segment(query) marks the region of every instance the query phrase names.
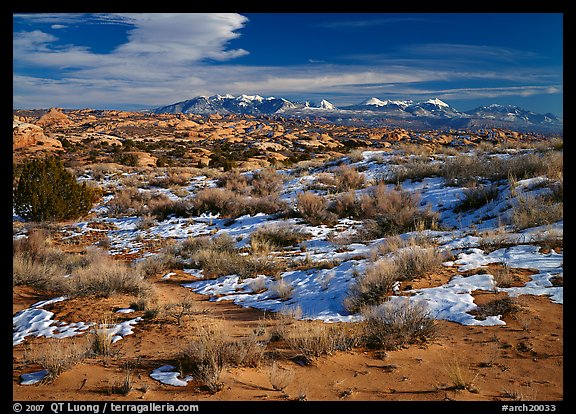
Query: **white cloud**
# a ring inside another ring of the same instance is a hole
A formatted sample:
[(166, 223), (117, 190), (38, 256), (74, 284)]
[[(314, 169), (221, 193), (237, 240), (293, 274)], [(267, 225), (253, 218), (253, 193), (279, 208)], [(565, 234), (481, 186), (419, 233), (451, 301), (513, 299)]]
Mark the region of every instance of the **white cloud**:
[[(109, 107), (133, 104), (159, 106), (201, 95), (230, 93), (235, 94), (286, 95), (335, 94), (348, 97), (419, 95), (433, 95), (441, 98), (543, 94), (562, 93), (562, 88), (557, 79), (546, 79), (551, 71), (503, 70), (498, 72), (470, 66), (430, 65), (430, 61), (380, 59), (377, 64), (369, 65), (370, 59), (362, 59), (363, 65), (336, 65), (310, 59), (306, 64), (280, 67), (215, 64), (215, 61), (229, 61), (249, 53), (245, 49), (231, 47), (230, 42), (239, 37), (248, 20), (245, 16), (233, 13), (95, 14), (88, 15), (66, 13), (14, 15), (14, 18), (34, 23), (50, 24), (53, 29), (90, 24), (123, 25), (127, 30), (127, 41), (108, 53), (97, 53), (87, 47), (62, 43), (65, 33), (52, 34), (38, 30), (13, 32), (14, 75), (13, 80), (13, 106), (20, 108), (59, 106), (64, 107)], [(471, 79), (510, 80), (516, 85), (545, 83), (549, 86), (519, 86), (504, 88), (430, 89), (425, 82), (446, 81), (462, 81)], [(431, 55), (440, 50), (456, 54), (466, 49), (471, 54), (497, 55), (503, 50), (482, 47), (467, 49), (462, 45), (430, 44), (426, 50)], [(45, 69), (42, 76), (23, 75), (28, 68)]]

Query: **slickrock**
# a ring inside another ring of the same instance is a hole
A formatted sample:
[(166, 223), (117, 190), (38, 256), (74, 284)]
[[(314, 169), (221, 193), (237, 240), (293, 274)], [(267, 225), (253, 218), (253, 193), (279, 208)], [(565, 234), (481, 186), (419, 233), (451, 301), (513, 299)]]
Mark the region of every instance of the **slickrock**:
[(43, 149), (48, 148), (56, 148), (61, 149), (62, 145), (60, 141), (46, 136), (43, 129), (39, 126), (32, 124), (19, 121), (15, 119), (13, 121), (13, 150), (18, 149), (39, 146)]
[(50, 108), (48, 112), (41, 117), (35, 124), (42, 127), (59, 126), (69, 126), (75, 123), (70, 120), (66, 114), (64, 114), (60, 108)]

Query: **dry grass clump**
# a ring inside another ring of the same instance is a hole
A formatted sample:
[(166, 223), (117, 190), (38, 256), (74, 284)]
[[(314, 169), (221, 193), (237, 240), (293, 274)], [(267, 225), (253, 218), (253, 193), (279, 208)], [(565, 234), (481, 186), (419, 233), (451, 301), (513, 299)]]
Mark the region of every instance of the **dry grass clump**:
[(511, 214), (509, 222), (519, 229), (523, 229), (551, 224), (563, 219), (563, 202), (554, 200), (554, 198), (549, 196), (520, 196), (517, 203), (512, 207)]
[(204, 277), (209, 278), (214, 278), (222, 276), (236, 274), (243, 278), (254, 277), (260, 274), (276, 276), (284, 269), (282, 263), (266, 252), (258, 251), (251, 254), (243, 254), (240, 250), (236, 249), (234, 240), (228, 234), (223, 234), (216, 237), (211, 238), (207, 236), (197, 237), (187, 239), (182, 244), (180, 253), (184, 258), (188, 258), (193, 266), (203, 270)]
[[(191, 214), (191, 205), (189, 202), (182, 200), (174, 200), (167, 198), (155, 198), (150, 201), (147, 206), (147, 210), (158, 220), (162, 221), (172, 216), (179, 217), (189, 217)], [(144, 215), (147, 213), (141, 213)]]
[(57, 378), (60, 374), (76, 365), (86, 358), (91, 355), (91, 344), (88, 338), (84, 337), (76, 338), (52, 339), (40, 344), (29, 345), (25, 350), (24, 357), (25, 362), (29, 364), (39, 364), (49, 372), (43, 381), (50, 382)]
[(392, 175), (385, 181), (388, 183), (400, 183), (408, 179), (415, 181), (420, 181), (428, 177), (440, 176), (441, 172), (442, 164), (437, 162), (432, 162), (428, 159), (414, 158), (403, 164), (393, 166), (391, 169)]
[(486, 319), (489, 316), (504, 316), (513, 313), (518, 312), (520, 309), (519, 305), (510, 297), (506, 296), (507, 297), (492, 300), (481, 305), (479, 305), (472, 311), (470, 313), (476, 316), (477, 319), (482, 320)]
[(287, 282), (282, 278), (273, 283), (268, 290), (271, 292), (271, 298), (277, 298), (281, 300), (288, 300), (291, 296), (293, 292), (294, 288), (291, 284)]
[(176, 254), (177, 254), (171, 246), (162, 249), (157, 253), (153, 255), (144, 257), (134, 264), (143, 274), (145, 278), (153, 277), (172, 269), (179, 269), (183, 268), (183, 263), (177, 258)]
[(276, 195), (256, 196), (244, 196), (225, 188), (208, 188), (199, 191), (192, 201), (192, 211), (196, 216), (205, 213), (219, 214), (223, 217), (232, 218), (237, 218), (244, 215), (253, 215), (257, 213), (273, 214), (286, 211), (286, 203), (279, 199)]
[(224, 326), (218, 323), (213, 324), (195, 326), (195, 337), (189, 341), (177, 357), (178, 366), (182, 377), (189, 375), (205, 384), (210, 391), (214, 393), (220, 391), (224, 384), (220, 379), (220, 375), (223, 369), (228, 366), (242, 366), (257, 367), (262, 360), (268, 342), (263, 339), (261, 332), (255, 331), (251, 334), (238, 340), (232, 340), (226, 335)]
[(257, 228), (252, 234), (250, 240), (251, 246), (253, 251), (266, 250), (261, 248), (261, 246), (268, 244), (272, 247), (272, 250), (279, 248), (295, 246), (302, 242), (311, 238), (311, 234), (293, 225), (287, 224), (275, 224), (271, 225), (265, 225)]
[(288, 386), (292, 383), (294, 376), (294, 371), (290, 369), (284, 368), (279, 366), (275, 360), (270, 369), (269, 376), (270, 382), (274, 390), (278, 391), (282, 391)]
[(138, 267), (132, 267), (122, 262), (115, 260), (103, 251), (96, 248), (86, 250), (89, 260), (88, 265), (73, 270), (70, 277), (66, 279), (68, 294), (72, 296), (97, 296), (108, 297), (116, 293), (124, 293), (138, 295), (150, 290), (149, 282), (146, 281), (142, 272), (140, 272)]
[(278, 196), (283, 185), (285, 177), (272, 168), (266, 168), (256, 171), (252, 175), (252, 179), (250, 183), (252, 187), (252, 195), (258, 197)]
[(102, 249), (92, 246), (86, 249), (85, 254), (69, 254), (51, 246), (45, 235), (33, 232), (31, 238), (15, 240), (13, 246), (13, 285), (30, 285), (42, 290), (73, 297), (84, 296), (110, 296), (116, 293), (141, 294), (149, 291), (149, 287), (138, 267), (133, 267), (122, 262), (115, 260)]
[(266, 350), (269, 340), (264, 339), (264, 330), (256, 329), (247, 336), (228, 342), (225, 347), (226, 359), (227, 363), (233, 366), (259, 367), (264, 358)]
[(224, 384), (220, 379), (221, 373), (225, 365), (225, 337), (221, 328), (216, 326), (201, 326), (197, 328), (197, 337), (189, 341), (187, 345), (180, 353), (177, 358), (179, 370), (182, 377), (190, 375), (195, 379), (205, 384), (208, 389), (215, 394), (223, 388)]
[(220, 186), (235, 193), (247, 195), (250, 193), (249, 182), (248, 178), (246, 174), (242, 174), (238, 169), (233, 169), (233, 170), (225, 172), (219, 176), (218, 181), (219, 188)]
[(166, 174), (162, 176), (153, 178), (148, 181), (149, 185), (151, 186), (164, 188), (179, 187), (188, 185), (193, 176), (193, 174), (185, 169), (179, 168), (168, 168)]
[(359, 312), (365, 305), (374, 305), (379, 304), (385, 301), (388, 295), (390, 295), (394, 288), (398, 283), (398, 279), (401, 275), (398, 274), (398, 268), (392, 260), (378, 260), (369, 267), (364, 275), (359, 277), (351, 286), (347, 296), (344, 300), (344, 305), (347, 310), (352, 313)]
[(455, 353), (451, 360), (444, 362), (444, 370), (452, 382), (452, 386), (451, 388), (459, 390), (467, 390), (470, 392), (478, 393), (478, 389), (475, 387), (474, 382), (480, 373), (472, 371), (471, 364), (464, 364)]
[(502, 265), (490, 271), (493, 277), (495, 286), (501, 288), (510, 288), (515, 280), (514, 274), (513, 276), (510, 266), (502, 262)]
[(59, 290), (56, 281), (62, 277), (62, 267), (56, 263), (53, 263), (47, 260), (34, 260), (21, 253), (17, 253), (13, 255), (12, 282), (14, 286), (23, 285), (31, 286), (44, 291), (53, 290)]
[(189, 217), (193, 206), (189, 203), (182, 200), (172, 200), (167, 195), (157, 191), (141, 191), (137, 188), (133, 187), (127, 187), (116, 190), (113, 198), (105, 204), (110, 215), (116, 217), (135, 215), (142, 216), (153, 216), (160, 220), (165, 220), (168, 216), (172, 215), (180, 217)]
[(285, 317), (292, 320), (278, 325), (276, 334), (276, 338), (282, 338), (289, 349), (295, 351), (300, 355), (307, 357), (319, 357), (325, 355), (332, 355), (337, 351), (341, 351), (351, 349), (356, 343), (354, 337), (350, 336), (343, 326), (338, 324), (331, 324), (315, 321), (306, 321), (294, 320), (289, 315)]
[(497, 180), (506, 179), (511, 176), (521, 179), (525, 179), (540, 176), (546, 176), (556, 179), (563, 175), (563, 157), (561, 151), (551, 151), (544, 153), (533, 153), (511, 156), (507, 158), (479, 157), (475, 156), (461, 155), (450, 158), (445, 161), (441, 171), (443, 177), (451, 183), (458, 185), (463, 183), (476, 181), (480, 177), (491, 180)]
[(116, 319), (114, 315), (105, 315), (95, 327), (90, 331), (91, 349), (92, 353), (96, 355), (109, 356), (111, 353), (114, 335), (113, 328), (116, 323)]
[(466, 189), (463, 194), (463, 197), (454, 209), (454, 212), (458, 213), (478, 209), (496, 199), (499, 193), (498, 186), (494, 185), (490, 185), (488, 186), (479, 186)]
[(350, 288), (348, 295), (344, 300), (344, 304), (347, 310), (354, 313), (361, 311), (366, 306), (378, 305), (384, 302), (391, 293), (399, 286), (402, 281), (412, 280), (436, 269), (441, 266), (443, 259), (442, 253), (434, 247), (422, 247), (415, 245), (398, 249), (392, 256), (378, 259), (367, 269), (364, 275), (358, 277), (356, 281)]
[(422, 302), (411, 301), (408, 299), (403, 299), (398, 301), (386, 302), (378, 306), (367, 306), (362, 308), (364, 340), (368, 346), (388, 350), (394, 350), (408, 344), (426, 341), (434, 337), (436, 330), (436, 326)]

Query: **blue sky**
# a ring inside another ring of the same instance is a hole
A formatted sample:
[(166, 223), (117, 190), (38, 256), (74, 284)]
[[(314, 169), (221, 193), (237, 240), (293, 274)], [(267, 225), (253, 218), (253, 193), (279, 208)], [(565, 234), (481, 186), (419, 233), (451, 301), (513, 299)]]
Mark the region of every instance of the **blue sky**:
[(56, 106), (65, 108), (140, 109), (170, 104), (197, 96), (231, 93), (283, 97), (294, 100), (328, 100), (337, 105), (355, 104), (368, 98), (421, 100), (436, 97), (462, 111), (493, 103), (517, 105), (540, 113), (550, 112), (563, 116), (563, 15), (559, 13), (232, 13), (185, 14), (129, 13), (123, 14), (31, 13), (13, 15), (13, 108), (46, 108)]

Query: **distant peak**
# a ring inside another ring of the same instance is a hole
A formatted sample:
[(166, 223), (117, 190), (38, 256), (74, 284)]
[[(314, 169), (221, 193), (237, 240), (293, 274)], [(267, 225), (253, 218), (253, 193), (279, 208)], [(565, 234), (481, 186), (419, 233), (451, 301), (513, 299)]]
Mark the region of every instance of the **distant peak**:
[(361, 105), (366, 105), (381, 106), (385, 106), (388, 102), (389, 101), (385, 101), (385, 102), (377, 98), (373, 97), (370, 98), (362, 102)]
[(328, 101), (323, 99), (320, 103), (319, 106), (320, 108), (327, 109), (335, 109), (335, 106), (331, 103)]
[(427, 103), (442, 107), (449, 107), (449, 105), (441, 100), (437, 98), (433, 98), (426, 101), (423, 103)]

